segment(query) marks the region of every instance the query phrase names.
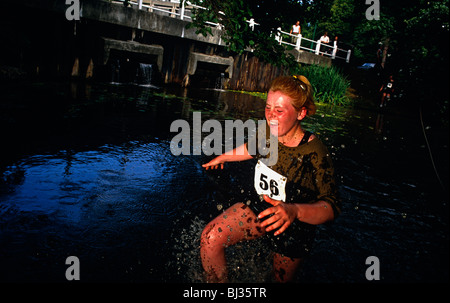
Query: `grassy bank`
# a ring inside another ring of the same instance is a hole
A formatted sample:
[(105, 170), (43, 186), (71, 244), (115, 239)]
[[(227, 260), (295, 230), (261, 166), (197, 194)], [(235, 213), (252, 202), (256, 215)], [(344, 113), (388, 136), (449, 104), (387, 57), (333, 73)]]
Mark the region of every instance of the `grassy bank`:
[(327, 103), (335, 105), (350, 105), (352, 101), (347, 93), (350, 86), (350, 81), (340, 73), (338, 69), (334, 67), (324, 67), (315, 65), (300, 68), (301, 74), (308, 78), (314, 90), (314, 96), (316, 101), (323, 103)]
[[(352, 93), (350, 91), (350, 80), (341, 74), (337, 68), (333, 67), (323, 67), (315, 65), (300, 68), (297, 73), (303, 75), (308, 78), (313, 88), (315, 101), (321, 103), (346, 106), (350, 105), (354, 102), (351, 97)], [(236, 92), (245, 93), (257, 96), (266, 99), (267, 93), (257, 92), (235, 91)]]

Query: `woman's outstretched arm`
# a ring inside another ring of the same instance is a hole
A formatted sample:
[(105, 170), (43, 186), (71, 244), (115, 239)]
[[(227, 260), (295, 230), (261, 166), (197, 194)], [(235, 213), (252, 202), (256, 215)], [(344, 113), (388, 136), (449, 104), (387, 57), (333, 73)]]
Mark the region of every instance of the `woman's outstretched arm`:
[(253, 158), (249, 153), (245, 144), (242, 145), (230, 151), (218, 156), (209, 162), (201, 166), (207, 169), (211, 168), (212, 169), (216, 169), (220, 166), (221, 169), (223, 169), (223, 164), (226, 162), (230, 162), (243, 161), (248, 160)]

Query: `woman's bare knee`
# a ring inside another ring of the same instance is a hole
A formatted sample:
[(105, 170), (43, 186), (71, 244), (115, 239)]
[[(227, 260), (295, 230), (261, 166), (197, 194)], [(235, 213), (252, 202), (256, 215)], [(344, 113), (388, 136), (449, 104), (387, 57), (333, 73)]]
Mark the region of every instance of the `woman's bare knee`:
[(201, 244), (200, 242), (201, 249), (206, 250), (204, 249), (211, 250), (215, 250), (224, 248), (224, 242), (222, 236), (220, 235), (221, 229), (222, 228), (218, 227), (216, 223), (210, 222), (204, 229), (201, 236)]

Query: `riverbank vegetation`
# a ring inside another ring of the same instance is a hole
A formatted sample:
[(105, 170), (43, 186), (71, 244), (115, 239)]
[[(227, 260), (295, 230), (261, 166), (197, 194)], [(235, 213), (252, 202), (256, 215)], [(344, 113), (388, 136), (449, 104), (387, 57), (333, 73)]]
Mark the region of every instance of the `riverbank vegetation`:
[[(339, 69), (335, 67), (327, 67), (315, 65), (307, 66), (296, 69), (295, 74), (301, 74), (308, 78), (314, 90), (314, 98), (316, 102), (333, 105), (344, 106), (348, 106), (352, 104), (353, 100), (350, 96), (350, 82), (345, 75), (339, 71)], [(266, 93), (258, 92), (246, 92), (240, 91), (241, 93), (245, 93), (257, 96), (265, 99), (267, 95)]]
[[(338, 36), (339, 47), (352, 50), (351, 61), (345, 75), (351, 75), (351, 70), (366, 62), (382, 64), (379, 74), (371, 83), (366, 83), (374, 90), (378, 90), (385, 78), (392, 74), (396, 82), (397, 92), (401, 92), (406, 106), (427, 104), (428, 111), (439, 120), (448, 121), (449, 93), (448, 89), (449, 73), (449, 0), (415, 0), (373, 1), (367, 5), (365, 1), (353, 0), (295, 1), (289, 0), (266, 1), (238, 0), (222, 1), (206, 0), (191, 0), (191, 2), (208, 8), (208, 10), (197, 9), (194, 13), (192, 26), (196, 28), (198, 33), (209, 34), (205, 20), (222, 24), (226, 30), (226, 36), (223, 37), (230, 51), (241, 53), (250, 48), (254, 50), (255, 56), (268, 63), (295, 69), (296, 65), (283, 48), (275, 40), (273, 36), (277, 28), (289, 32), (292, 25), (299, 19), (303, 37), (316, 40), (326, 31), (331, 38)], [(318, 90), (317, 97), (331, 101), (329, 94)], [(252, 29), (247, 21), (251, 18), (258, 24)], [(379, 18), (368, 18), (367, 13), (378, 13)], [(377, 8), (372, 6), (375, 2), (379, 4)], [(350, 80), (361, 81), (357, 78)]]
[(350, 82), (338, 69), (333, 66), (329, 68), (316, 65), (312, 65), (300, 69), (301, 74), (308, 78), (314, 90), (314, 98), (319, 102), (337, 105), (350, 105), (352, 101), (347, 94), (347, 91), (350, 87)]

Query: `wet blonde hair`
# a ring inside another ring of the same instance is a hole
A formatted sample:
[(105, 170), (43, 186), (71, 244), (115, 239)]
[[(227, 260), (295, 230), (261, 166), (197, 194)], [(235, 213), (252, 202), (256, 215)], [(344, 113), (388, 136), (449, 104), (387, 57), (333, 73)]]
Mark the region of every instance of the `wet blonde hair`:
[(282, 76), (275, 78), (272, 82), (269, 90), (274, 92), (279, 91), (284, 94), (288, 96), (292, 99), (292, 104), (295, 109), (299, 112), (302, 108), (306, 108), (307, 112), (307, 116), (313, 115), (316, 111), (316, 107), (314, 101), (313, 94), (313, 90), (311, 85), (309, 81), (305, 76), (301, 75), (295, 75), (293, 76)]

